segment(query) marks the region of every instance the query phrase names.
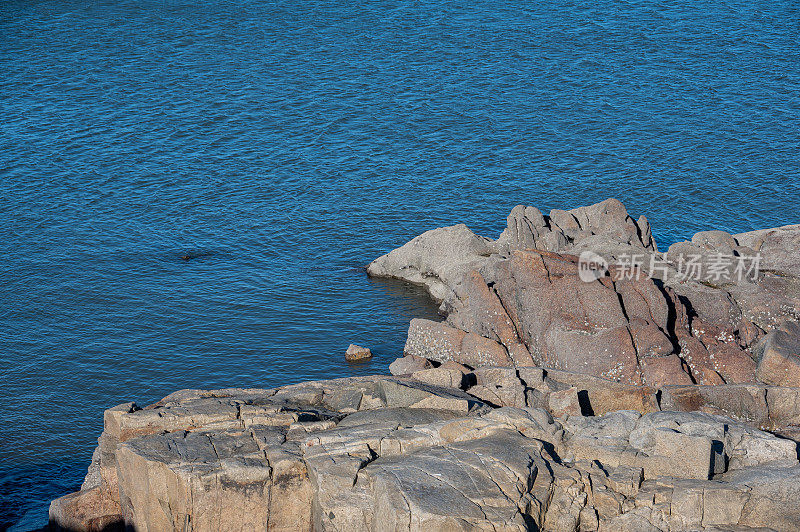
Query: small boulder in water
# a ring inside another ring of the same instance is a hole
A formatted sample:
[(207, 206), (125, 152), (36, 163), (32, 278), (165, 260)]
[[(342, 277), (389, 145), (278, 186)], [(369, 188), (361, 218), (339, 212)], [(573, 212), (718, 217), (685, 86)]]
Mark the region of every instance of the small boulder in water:
[(370, 359), (373, 355), (370, 349), (355, 345), (356, 344), (351, 344), (348, 348), (345, 355), (345, 359), (350, 362), (354, 362), (366, 360)]

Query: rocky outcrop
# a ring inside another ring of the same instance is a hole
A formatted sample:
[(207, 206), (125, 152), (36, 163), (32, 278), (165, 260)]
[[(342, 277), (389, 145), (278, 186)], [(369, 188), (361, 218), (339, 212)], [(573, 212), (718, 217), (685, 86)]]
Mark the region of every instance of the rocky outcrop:
[[(81, 491), (54, 500), (50, 509), (52, 527), (78, 531), (119, 530), (523, 530), (572, 531), (797, 530), (800, 519), (800, 351), (800, 225), (736, 235), (706, 230), (660, 254), (646, 218), (632, 219), (619, 201), (608, 200), (597, 205), (545, 215), (533, 207), (514, 207), (498, 240), (481, 238), (462, 225), (430, 231), (371, 263), (368, 273), (422, 284), (440, 304), (446, 321), (412, 320), (404, 355), (389, 366), (392, 375), (311, 382), (273, 389), (183, 390), (143, 409), (130, 402), (105, 411), (103, 432)], [(759, 257), (758, 274), (739, 271), (735, 257)]]
[(463, 224), (431, 230), (417, 237), (402, 247), (373, 261), (368, 267), (369, 274), (374, 276), (391, 277), (400, 279), (424, 286), (433, 298), (440, 301), (450, 296), (453, 287), (467, 271), (479, 266), (492, 252), (489, 241), (476, 235)]
[(370, 264), (369, 274), (396, 277), (424, 285), (439, 301), (446, 321), (412, 320), (405, 353), (438, 361), (450, 360), (472, 366), (539, 366), (587, 374), (635, 385), (742, 384), (760, 382), (776, 385), (776, 376), (768, 376), (771, 355), (760, 372), (756, 367), (762, 352), (765, 335), (785, 322), (800, 319), (800, 225), (736, 235), (707, 230), (694, 236), (691, 242), (674, 243), (667, 253), (659, 253), (646, 218), (633, 221), (621, 203), (613, 199), (569, 211), (552, 210), (547, 217), (533, 207), (516, 206), (508, 217), (506, 229), (495, 242), (474, 235), (464, 226), (429, 232)]
[(452, 360), (475, 367), (485, 365), (541, 366), (594, 375), (627, 383), (652, 385), (700, 383), (704, 384), (756, 382), (756, 366), (753, 357), (737, 339), (739, 328), (725, 323), (708, 324), (690, 313), (675, 290), (656, 280), (642, 276), (614, 279), (609, 273), (590, 283), (581, 280), (577, 256), (537, 251), (512, 251), (508, 257), (491, 259), (479, 270), (465, 274), (448, 303), (448, 320), (442, 324), (426, 320), (412, 320), (405, 353), (440, 361)]
[[(695, 234), (691, 241), (673, 244), (663, 258), (676, 267), (676, 273), (666, 275), (667, 282), (682, 298), (702, 323), (730, 329), (741, 344), (751, 347), (759, 337), (785, 322), (800, 320), (800, 224), (733, 235), (720, 231), (706, 231)], [(678, 276), (677, 268), (682, 268), (684, 273), (691, 272), (696, 279), (685, 279)]]
[(493, 254), (505, 254), (515, 250), (536, 249), (553, 252), (578, 251), (588, 249), (606, 252), (608, 256), (628, 252), (633, 248), (646, 252), (657, 251), (648, 220), (643, 216), (636, 221), (629, 217), (623, 203), (610, 199), (599, 204), (567, 211), (554, 210), (546, 217), (536, 207), (516, 206), (507, 217), (507, 227), (496, 241), (477, 236), (463, 224), (427, 231), (401, 247), (373, 261), (368, 267), (368, 273), (373, 276), (398, 278), (426, 287), (433, 298), (441, 302), (448, 298), (465, 273), (478, 268)]
[(643, 215), (637, 221), (630, 217), (622, 203), (614, 199), (609, 199), (598, 204), (566, 211), (554, 209), (546, 216), (534, 207), (519, 205), (512, 210), (507, 219), (507, 227), (493, 245), (495, 252), (503, 253), (515, 250), (536, 249), (553, 252), (592, 250), (596, 252), (603, 251), (613, 255), (615, 250), (626, 252), (631, 247), (645, 251), (657, 251), (649, 223)]
[[(276, 389), (185, 390), (141, 410), (131, 403), (107, 411), (100, 443), (82, 491), (53, 501), (51, 509), (52, 524), (76, 531), (128, 526), (136, 530), (572, 530), (705, 530), (763, 528), (792, 531), (800, 520), (800, 473), (796, 443), (726, 417), (709, 413), (660, 411), (655, 389), (649, 402), (629, 391), (643, 389), (611, 382), (604, 390), (608, 397), (587, 394), (586, 376), (533, 368), (483, 368), (463, 374), (466, 390), (428, 384), (412, 378), (367, 377), (305, 383)], [(559, 415), (533, 404), (568, 405), (572, 396), (579, 408)], [(466, 369), (452, 364), (418, 372)], [(578, 410), (593, 407), (603, 415), (585, 416)], [(600, 411), (621, 404), (635, 409)]]

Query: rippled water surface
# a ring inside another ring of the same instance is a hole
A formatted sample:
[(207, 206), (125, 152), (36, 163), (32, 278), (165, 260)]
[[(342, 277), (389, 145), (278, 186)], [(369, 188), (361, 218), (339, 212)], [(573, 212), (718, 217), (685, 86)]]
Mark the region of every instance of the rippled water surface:
[[(48, 500), (78, 488), (102, 425), (102, 409), (133, 399), (142, 405), (185, 387), (272, 386), (310, 379), (385, 372), (387, 363), (401, 352), (409, 318), (436, 312), (418, 292), (401, 284), (368, 280), (362, 268), (368, 261), (427, 229), (463, 221), (479, 233), (496, 237), (510, 208), (519, 203), (568, 208), (616, 196), (635, 214), (648, 214), (661, 247), (707, 227), (738, 231), (799, 222), (800, 192), (800, 10), (791, 0), (758, 1), (432, 2), (428, 1), (298, 2), (4, 0), (0, 5), (0, 340), (0, 529), (29, 530), (44, 525)], [(349, 342), (371, 346), (377, 355), (371, 363), (353, 366), (342, 361)]]

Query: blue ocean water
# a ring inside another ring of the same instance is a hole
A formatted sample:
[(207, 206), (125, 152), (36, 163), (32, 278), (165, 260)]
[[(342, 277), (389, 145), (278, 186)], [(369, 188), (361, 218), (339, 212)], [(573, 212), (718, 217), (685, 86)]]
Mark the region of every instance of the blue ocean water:
[[(654, 0), (435, 2), (427, 0), (297, 1), (6, 0), (0, 4), (0, 379), (0, 529), (29, 530), (44, 525), (48, 500), (78, 488), (101, 428), (103, 409), (131, 399), (145, 405), (181, 387), (276, 386), (301, 380), (386, 372), (387, 363), (400, 354), (409, 318), (434, 315), (436, 309), (413, 287), (367, 279), (364, 264), (427, 229), (462, 222), (488, 237), (500, 234), (506, 213), (516, 204), (569, 208), (617, 196), (634, 215), (647, 214), (661, 248), (700, 229), (719, 228), (734, 232), (800, 222), (800, 8), (790, 0)], [(350, 342), (373, 347), (376, 358), (356, 367), (342, 360)]]

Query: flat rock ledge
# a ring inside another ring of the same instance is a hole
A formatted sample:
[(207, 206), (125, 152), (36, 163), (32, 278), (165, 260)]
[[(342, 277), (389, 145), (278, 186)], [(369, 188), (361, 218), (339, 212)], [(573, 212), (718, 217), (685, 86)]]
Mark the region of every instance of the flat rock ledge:
[[(800, 416), (800, 389), (742, 385), (738, 394), (724, 398), (713, 392), (721, 387), (695, 385), (647, 390), (583, 375), (532, 368), (487, 367), (473, 370), (450, 363), (437, 365), (412, 359), (393, 365), (396, 370), (418, 369), (409, 377), (362, 377), (305, 383), (273, 389), (184, 390), (142, 409), (129, 402), (104, 413), (104, 429), (81, 491), (53, 500), (50, 515), (52, 528), (79, 531), (129, 529), (145, 531), (188, 530), (426, 530), (670, 531), (675, 530), (796, 530), (800, 519), (800, 471), (795, 440), (755, 428), (767, 424), (773, 429), (786, 428)], [(459, 380), (461, 387), (434, 384), (449, 377)]]

